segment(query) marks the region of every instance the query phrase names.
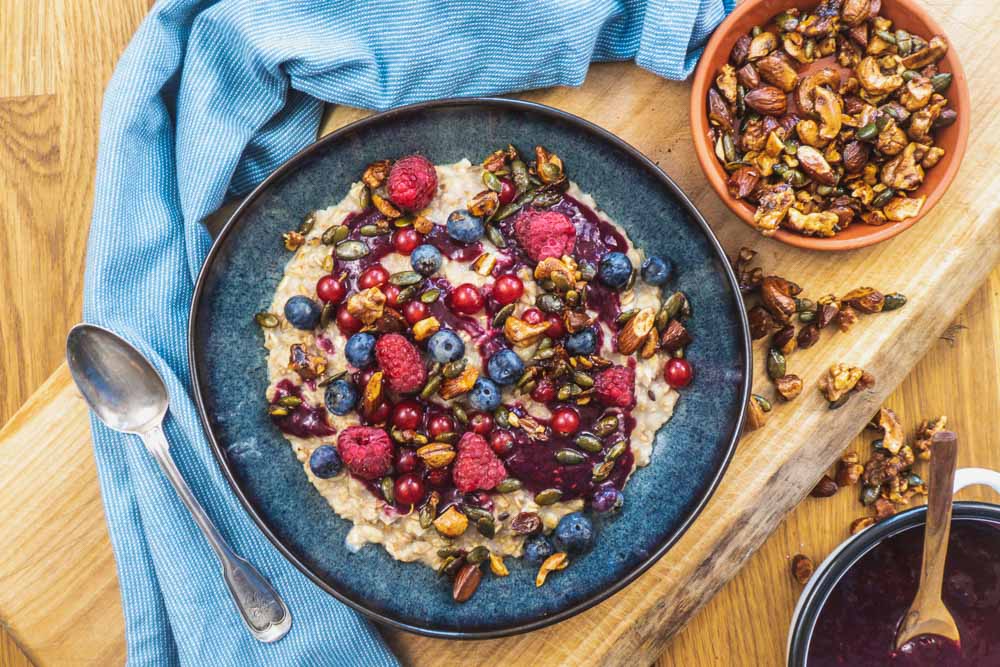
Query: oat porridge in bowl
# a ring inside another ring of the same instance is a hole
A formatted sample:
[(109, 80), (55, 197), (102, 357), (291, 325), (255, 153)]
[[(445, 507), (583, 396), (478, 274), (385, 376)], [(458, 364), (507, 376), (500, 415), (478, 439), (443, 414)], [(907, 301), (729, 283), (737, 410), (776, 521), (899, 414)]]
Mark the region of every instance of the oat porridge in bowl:
[[(270, 542), (318, 587), (376, 621), (441, 638), (488, 638), (533, 630), (570, 617), (621, 590), (672, 548), (711, 496), (733, 452), (749, 393), (750, 359), (746, 320), (732, 268), (708, 226), (681, 191), (651, 162), (612, 134), (565, 112), (518, 100), (450, 100), (397, 109), (337, 130), (288, 160), (246, 198), (214, 241), (194, 290), (189, 341), (192, 386), (210, 447), (236, 496)], [(399, 188), (388, 183), (394, 167), (406, 176)]]
[(617, 511), (626, 500), (628, 477), (654, 460), (653, 435), (671, 416), (680, 391), (692, 381), (693, 369), (684, 352), (691, 339), (685, 324), (692, 311), (683, 292), (669, 289), (673, 270), (670, 258), (644, 254), (571, 178), (559, 155), (539, 145), (527, 156), (510, 145), (483, 158), (435, 166), (419, 154), (370, 163), (338, 204), (308, 213), (302, 225), (282, 238), (291, 255), (268, 311), (257, 313), (267, 355), (269, 414), (295, 451), (305, 474), (336, 514), (353, 523), (345, 543), (354, 552), (367, 543), (379, 543), (395, 559), (420, 563), (454, 577), (454, 600), (464, 602), (473, 594), (483, 571), (507, 577), (506, 558), (524, 558), (538, 566), (536, 585), (592, 547), (597, 537), (590, 514)]

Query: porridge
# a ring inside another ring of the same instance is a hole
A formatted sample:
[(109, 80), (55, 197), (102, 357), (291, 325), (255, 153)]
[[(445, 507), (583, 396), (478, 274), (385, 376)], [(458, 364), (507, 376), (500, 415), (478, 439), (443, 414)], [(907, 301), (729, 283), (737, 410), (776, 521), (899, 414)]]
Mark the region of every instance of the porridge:
[(508, 146), (475, 165), (468, 160), (436, 167), (419, 155), (373, 163), (338, 204), (309, 214), (300, 229), (283, 235), (286, 248), (293, 252), (267, 312), (257, 314), (268, 355), (268, 407), (272, 420), (288, 439), (308, 478), (337, 514), (353, 523), (346, 542), (353, 551), (375, 542), (398, 560), (420, 562), (455, 576), (455, 600), (472, 595), (484, 562), (496, 576), (507, 576), (504, 557), (522, 557), (541, 564), (539, 582), (593, 544), (595, 534), (587, 513), (618, 510), (629, 475), (651, 462), (655, 432), (669, 419), (681, 388), (693, 374), (683, 352), (690, 339), (683, 323), (691, 311), (684, 294), (667, 289), (672, 270), (669, 259), (645, 256), (587, 194), (566, 177), (560, 157), (539, 146), (530, 162)]

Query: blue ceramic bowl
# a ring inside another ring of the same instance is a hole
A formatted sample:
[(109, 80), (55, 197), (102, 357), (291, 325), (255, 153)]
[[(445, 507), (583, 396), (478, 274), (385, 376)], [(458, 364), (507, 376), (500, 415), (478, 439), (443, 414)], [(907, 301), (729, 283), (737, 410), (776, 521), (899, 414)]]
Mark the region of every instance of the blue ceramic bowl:
[[(251, 516), (282, 553), (321, 588), (377, 621), (422, 634), (454, 638), (488, 638), (535, 629), (572, 616), (623, 588), (663, 555), (682, 535), (714, 491), (735, 449), (751, 384), (750, 345), (746, 319), (734, 276), (720, 245), (699, 213), (677, 186), (647, 158), (608, 132), (567, 113), (533, 103), (502, 99), (462, 99), (419, 104), (372, 116), (330, 134), (289, 160), (250, 194), (219, 234), (200, 275), (192, 305), (189, 346), (193, 386), (205, 429), (222, 469)], [(625, 228), (639, 248), (671, 258), (678, 268), (673, 287), (687, 293), (695, 313), (688, 324), (694, 340), (687, 353), (695, 368), (695, 381), (683, 392), (672, 420), (658, 431), (651, 465), (636, 472), (626, 488), (624, 511), (600, 522), (596, 547), (536, 590), (534, 583), (535, 567), (509, 558), (510, 577), (485, 576), (477, 593), (464, 605), (453, 602), (449, 585), (427, 566), (396, 562), (376, 544), (351, 554), (343, 544), (351, 524), (335, 514), (308, 481), (290, 446), (268, 418), (264, 396), (267, 380), (262, 335), (252, 315), (268, 307), (289, 255), (281, 246), (280, 233), (297, 226), (305, 213), (337, 203), (368, 162), (419, 151), (436, 164), (483, 157), (509, 141), (525, 149), (542, 143), (562, 156), (570, 176)]]

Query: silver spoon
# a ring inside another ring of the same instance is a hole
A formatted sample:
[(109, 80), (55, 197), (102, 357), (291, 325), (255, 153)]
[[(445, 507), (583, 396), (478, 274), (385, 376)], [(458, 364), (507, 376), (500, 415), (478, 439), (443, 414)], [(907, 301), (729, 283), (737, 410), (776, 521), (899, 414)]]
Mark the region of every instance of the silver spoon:
[(291, 615), (286, 605), (269, 583), (253, 566), (233, 552), (192, 492), (172, 459), (162, 425), (169, 403), (165, 385), (153, 366), (129, 343), (109, 330), (89, 324), (77, 324), (69, 333), (67, 340), (67, 360), (72, 377), (90, 408), (107, 426), (117, 431), (138, 435), (159, 465), (221, 562), (225, 581), (244, 622), (253, 636), (261, 642), (273, 642), (283, 637), (291, 627)]
[(899, 649), (919, 635), (935, 635), (943, 637), (958, 645), (960, 641), (959, 631), (951, 614), (942, 600), (942, 588), (951, 523), (954, 482), (957, 454), (957, 439), (955, 433), (943, 431), (933, 436), (931, 449), (933, 453), (930, 465), (929, 489), (922, 565), (918, 589), (913, 602), (902, 620), (897, 633), (895, 646)]

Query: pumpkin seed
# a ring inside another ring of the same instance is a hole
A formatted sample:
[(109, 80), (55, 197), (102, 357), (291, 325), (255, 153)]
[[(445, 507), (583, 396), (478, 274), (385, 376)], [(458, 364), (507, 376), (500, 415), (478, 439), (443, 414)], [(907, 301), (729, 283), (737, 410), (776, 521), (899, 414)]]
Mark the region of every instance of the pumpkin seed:
[(435, 394), (439, 389), (442, 383), (443, 375), (433, 375), (427, 382), (421, 391), (420, 396), (422, 399), (427, 400)]
[(278, 405), (285, 407), (297, 407), (301, 405), (303, 401), (300, 397), (292, 395), (287, 395), (278, 400)]
[(315, 219), (314, 214), (311, 212), (305, 216), (303, 220), (298, 227), (297, 231), (304, 236), (309, 234), (314, 227), (315, 223)]
[(952, 82), (953, 78), (952, 73), (942, 72), (931, 77), (931, 83), (934, 90), (939, 93), (942, 93), (946, 91)]
[(359, 232), (361, 236), (369, 237), (373, 237), (379, 235), (379, 228), (374, 224), (368, 224), (360, 227)]
[(895, 194), (895, 190), (891, 188), (887, 188), (877, 195), (870, 203), (871, 208), (880, 208), (888, 204)]
[(555, 453), (555, 459), (560, 463), (566, 465), (574, 465), (582, 463), (586, 461), (586, 457), (582, 453), (575, 450), (566, 448), (559, 450)]
[(765, 397), (758, 394), (753, 394), (752, 397), (758, 404), (763, 412), (770, 412), (772, 409), (772, 405), (770, 401)]
[(423, 276), (415, 271), (402, 271), (391, 275), (389, 278), (390, 283), (398, 287), (403, 287), (415, 285), (423, 280)]
[(387, 503), (394, 504), (394, 482), (392, 478), (387, 476), (382, 478), (380, 485), (381, 491)]
[(594, 382), (593, 378), (585, 373), (579, 371), (573, 374), (574, 383), (585, 389), (590, 388), (594, 386)]
[(462, 508), (464, 514), (469, 518), (475, 521), (485, 517), (492, 517), (491, 513), (478, 507), (467, 505)]
[(812, 310), (808, 311), (799, 312), (798, 317), (799, 321), (805, 323), (809, 323), (814, 321), (816, 317), (816, 311)]
[(271, 416), (276, 417), (281, 417), (288, 416), (289, 412), (288, 408), (279, 405), (275, 405), (270, 407), (268, 411)]
[(920, 76), (919, 71), (907, 69), (902, 72), (901, 76), (905, 82), (909, 82), (916, 78)]
[(505, 322), (513, 314), (516, 303), (510, 303), (498, 310), (492, 321), (493, 328), (499, 329), (503, 327)]
[(365, 243), (355, 240), (346, 240), (337, 244), (335, 251), (337, 258), (347, 261), (357, 260), (365, 256), (369, 253), (369, 248)]
[(613, 461), (620, 457), (625, 451), (628, 446), (628, 440), (623, 439), (617, 441), (609, 450), (606, 455), (606, 459)]
[(620, 327), (624, 326), (630, 320), (640, 311), (636, 308), (632, 308), (621, 312), (615, 319), (615, 324)]
[(882, 312), (895, 310), (902, 307), (907, 302), (907, 298), (903, 295), (899, 293), (893, 293), (885, 295), (885, 297)]
[(443, 561), (438, 570), (438, 576), (450, 574), (452, 570), (457, 568), (454, 567), (457, 562), (459, 565), (464, 564), (464, 560), (459, 556), (447, 556)]
[(896, 37), (891, 33), (887, 31), (883, 30), (877, 30), (875, 34), (884, 41), (895, 46), (897, 43)]
[(539, 296), (535, 303), (537, 307), (544, 312), (552, 314), (557, 314), (562, 313), (565, 309), (565, 302), (559, 295), (548, 293)]
[(766, 364), (768, 376), (773, 380), (783, 377), (786, 373), (786, 360), (783, 354), (777, 348), (770, 348), (768, 355)]
[(592, 434), (584, 432), (579, 435), (574, 441), (574, 444), (584, 450), (591, 453), (597, 453), (601, 451), (603, 447), (603, 444), (599, 438)]
[(335, 314), (335, 305), (331, 302), (325, 302), (322, 308), (319, 324), (321, 329), (326, 329), (334, 318)]
[(509, 410), (503, 406), (499, 406), (495, 411), (494, 416), (494, 420), (497, 425), (503, 428), (506, 428), (510, 426), (509, 416), (510, 414)]
[(580, 387), (572, 383), (568, 383), (560, 387), (557, 393), (558, 400), (563, 401), (569, 400), (572, 397), (579, 395), (582, 391)]
[(370, 190), (367, 186), (363, 187), (359, 193), (359, 205), (361, 209), (366, 209), (370, 206), (371, 202), (371, 194)]
[(907, 475), (906, 479), (909, 486), (912, 487), (922, 486), (924, 484), (924, 480), (917, 474), (912, 472)]
[(879, 498), (880, 490), (878, 486), (864, 485), (862, 488), (860, 499), (863, 505), (867, 506), (871, 505)]
[(436, 288), (432, 288), (424, 292), (420, 295), (420, 300), (422, 303), (429, 304), (433, 303), (439, 299), (441, 293), (440, 290)]
[(465, 409), (455, 403), (452, 407), (452, 412), (455, 417), (460, 423), (464, 425), (468, 423), (469, 419)]
[(516, 159), (511, 162), (511, 174), (518, 192), (522, 193), (530, 188), (530, 183), (526, 165), (521, 159)]
[(400, 290), (396, 299), (397, 304), (404, 304), (412, 300), (416, 296), (419, 285), (411, 285)]
[(578, 267), (581, 274), (581, 280), (589, 282), (595, 278), (597, 274), (597, 266), (589, 261), (584, 260), (579, 262)]
[(448, 379), (452, 379), (457, 377), (462, 374), (467, 364), (467, 359), (463, 358), (445, 364), (442, 370), (444, 377)]
[(405, 216), (393, 220), (393, 226), (398, 229), (410, 227), (413, 225), (413, 219), (409, 217)]
[(515, 478), (506, 478), (499, 483), (495, 488), (499, 493), (507, 493), (519, 490), (522, 486), (521, 482)]
[(436, 441), (444, 442), (449, 444), (453, 444), (458, 438), (458, 433), (449, 431), (447, 432), (443, 432), (434, 437)]
[(502, 188), (502, 184), (499, 178), (498, 178), (492, 173), (488, 171), (484, 171), (482, 177), (483, 182), (486, 187), (495, 192), (501, 192)]
[(661, 312), (665, 312), (668, 321), (677, 316), (681, 309), (686, 298), (682, 292), (677, 291), (671, 294), (663, 304), (661, 308)]
[[(558, 191), (549, 189), (545, 189), (536, 193), (532, 199), (532, 205), (541, 208), (549, 208), (560, 202), (563, 197), (562, 193)], [(542, 166), (549, 166), (548, 164)]]
[(446, 558), (459, 556), (463, 554), (463, 550), (453, 547), (445, 547), (438, 549), (436, 553), (438, 557), (443, 559)]
[(326, 245), (333, 245), (345, 239), (349, 233), (349, 228), (345, 225), (333, 225), (325, 230), (321, 237), (322, 243)]
[(497, 228), (493, 225), (486, 225), (486, 235), (489, 241), (498, 248), (501, 249), (508, 247), (506, 240)]
[(334, 382), (342, 378), (346, 375), (347, 371), (344, 370), (327, 377), (323, 379), (319, 382), (317, 384), (318, 387), (325, 387)]
[(607, 479), (614, 467), (615, 463), (613, 460), (606, 460), (600, 463), (594, 465), (592, 472), (592, 479), (596, 482), (601, 482)]
[(273, 328), (278, 326), (279, 320), (277, 316), (268, 312), (258, 312), (254, 317), (256, 323), (264, 328)]
[(623, 291), (631, 290), (634, 286), (637, 278), (638, 272), (634, 269), (633, 269), (623, 289)]
[(549, 292), (553, 291), (555, 288), (555, 283), (550, 279), (544, 279), (540, 281), (539, 280), (538, 284), (544, 291)]
[(423, 529), (427, 529), (431, 527), (435, 516), (436, 509), (428, 502), (422, 506), (419, 512), (419, 523)]
[(870, 122), (856, 131), (856, 138), (861, 141), (872, 141), (878, 134), (878, 130), (875, 122)]
[(476, 528), (479, 533), (488, 538), (493, 538), (496, 530), (494, 520), (491, 516), (482, 518), (476, 521)]
[(725, 162), (733, 162), (737, 159), (734, 141), (733, 142), (732, 134), (727, 132), (722, 137), (723, 152), (725, 157)]
[(620, 425), (619, 419), (617, 415), (612, 414), (601, 418), (594, 427), (594, 431), (597, 436), (604, 437), (616, 431)]
[(534, 500), (539, 505), (550, 505), (560, 500), (562, 496), (562, 490), (552, 488), (541, 491), (536, 494)]

